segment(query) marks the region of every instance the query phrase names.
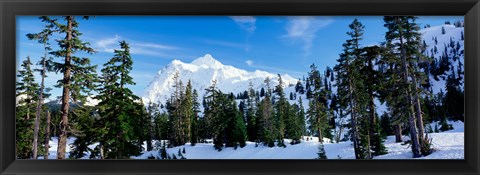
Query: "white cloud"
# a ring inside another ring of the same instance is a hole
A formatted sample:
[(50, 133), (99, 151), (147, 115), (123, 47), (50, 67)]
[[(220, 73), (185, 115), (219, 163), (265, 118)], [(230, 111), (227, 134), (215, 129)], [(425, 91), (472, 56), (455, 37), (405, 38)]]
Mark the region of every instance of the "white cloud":
[(115, 46), (120, 42), (120, 36), (116, 35), (112, 38), (108, 38), (102, 39), (97, 41), (94, 46), (95, 48), (95, 50), (103, 52), (112, 52), (113, 54)]
[(130, 49), (132, 54), (148, 55), (161, 56), (171, 56), (171, 54), (167, 54), (166, 52), (168, 51), (172, 51), (179, 50), (179, 48), (174, 46), (160, 44), (143, 42), (136, 41), (132, 40), (124, 39), (120, 36), (116, 35), (112, 38), (107, 38), (96, 41), (94, 45), (95, 50), (102, 52), (106, 52), (113, 53), (115, 49), (120, 49), (119, 42), (123, 40), (126, 40), (130, 45)]
[(285, 27), (287, 34), (283, 35), (282, 38), (286, 38), (294, 42), (300, 42), (303, 44), (303, 48), (306, 55), (309, 55), (309, 50), (312, 46), (313, 40), (315, 39), (317, 31), (327, 26), (333, 22), (332, 18), (324, 17), (302, 16), (298, 16), (296, 17), (288, 17), (287, 19), (288, 21)]
[(251, 60), (246, 60), (245, 62), (248, 66), (252, 66), (254, 62)]
[(230, 18), (238, 24), (242, 29), (247, 31), (248, 33), (253, 34), (255, 32), (256, 28), (256, 18), (252, 16), (230, 16)]
[(132, 46), (149, 48), (161, 49), (168, 50), (177, 50), (178, 48), (174, 46), (163, 45), (159, 44), (147, 43), (137, 43), (135, 42), (131, 44)]

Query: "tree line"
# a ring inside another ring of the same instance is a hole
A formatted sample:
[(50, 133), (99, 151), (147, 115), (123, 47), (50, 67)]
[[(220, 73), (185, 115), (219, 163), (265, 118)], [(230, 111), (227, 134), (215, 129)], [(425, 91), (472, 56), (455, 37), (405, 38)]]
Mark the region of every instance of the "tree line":
[[(21, 64), (16, 85), (17, 97), (21, 97), (16, 108), (16, 158), (36, 158), (41, 155), (48, 159), (49, 142), (52, 136), (58, 136), (57, 159), (66, 159), (67, 138), (72, 136), (76, 138), (72, 145), (69, 158), (81, 158), (90, 152), (90, 158), (103, 159), (125, 159), (140, 155), (143, 151), (159, 150), (163, 159), (167, 158), (165, 149), (190, 143), (193, 147), (198, 143), (212, 142), (216, 150), (220, 151), (226, 147), (244, 147), (247, 141), (270, 147), (284, 147), (300, 143), (311, 136), (319, 137), (319, 159), (327, 158), (323, 147), (324, 137), (333, 142), (351, 140), (356, 159), (368, 159), (387, 153), (384, 143), (387, 135), (395, 135), (397, 142), (403, 142), (402, 135), (409, 135), (413, 157), (425, 156), (433, 151), (428, 133), (451, 129), (446, 120), (464, 120), (463, 66), (459, 59), (463, 54), (458, 41), (445, 44), (440, 58), (434, 58), (439, 53), (435, 36), (435, 46), (430, 51), (420, 35), (415, 16), (384, 16), (384, 25), (387, 29), (384, 42), (375, 46), (362, 46), (364, 26), (357, 18), (348, 27), (348, 39), (342, 44), (343, 50), (333, 68), (326, 67), (324, 72), (320, 72), (315, 64), (311, 65), (306, 78), (299, 79), (288, 99), (284, 91), (286, 87), (280, 75), (276, 77), (278, 84), (272, 87), (272, 77), (267, 77), (261, 90), (255, 89), (251, 83), (248, 89), (236, 95), (217, 89), (215, 80), (207, 89), (203, 97), (199, 97), (198, 91), (192, 87), (192, 80), (183, 83), (177, 71), (173, 77), (174, 90), (165, 104), (145, 103), (126, 86), (136, 85), (129, 74), (133, 65), (129, 44), (125, 41), (120, 42), (111, 59), (103, 65), (100, 76), (96, 73), (97, 65), (90, 65), (90, 58), (77, 57), (77, 52), (96, 53), (88, 44), (80, 39), (79, 24), (75, 16), (64, 16), (65, 25), (58, 20), (43, 15), (40, 19), (45, 25), (39, 33), (28, 34), (27, 38), (38, 41), (44, 48), (44, 55), (35, 69), (29, 57)], [(55, 87), (62, 88), (61, 104), (58, 108), (43, 101), (50, 96), (48, 87), (43, 84), (48, 72), (55, 72), (63, 75)], [(446, 82), (445, 89), (434, 95), (431, 77), (437, 81), (441, 79)], [(63, 34), (64, 38), (55, 40), (59, 50), (53, 50), (50, 41), (53, 34)], [(375, 100), (387, 105), (387, 111), (379, 116)], [(85, 105), (88, 96), (100, 101), (96, 106)], [(438, 120), (441, 125), (431, 129), (427, 124)], [(35, 81), (34, 71), (41, 74), (40, 85)], [(309, 103), (304, 108), (304, 100)], [(146, 150), (141, 146), (146, 142)], [(55, 62), (52, 56), (60, 60)]]

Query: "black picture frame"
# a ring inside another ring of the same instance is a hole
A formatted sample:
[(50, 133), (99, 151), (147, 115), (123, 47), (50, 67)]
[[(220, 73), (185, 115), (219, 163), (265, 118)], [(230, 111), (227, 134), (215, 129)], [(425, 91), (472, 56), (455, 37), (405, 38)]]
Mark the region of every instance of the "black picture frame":
[[(479, 138), (479, 93), (480, 65), (478, 60), (480, 56), (480, 5), (479, 0), (323, 0), (187, 0), (0, 0), (0, 78), (0, 174), (139, 174), (433, 174), (437, 175), (444, 174), (479, 174), (480, 170), (479, 155), (480, 151)], [(306, 160), (179, 160), (175, 161), (129, 160), (15, 160), (15, 69), (16, 55), (15, 15), (343, 15), (465, 15), (465, 103), (465, 160)]]

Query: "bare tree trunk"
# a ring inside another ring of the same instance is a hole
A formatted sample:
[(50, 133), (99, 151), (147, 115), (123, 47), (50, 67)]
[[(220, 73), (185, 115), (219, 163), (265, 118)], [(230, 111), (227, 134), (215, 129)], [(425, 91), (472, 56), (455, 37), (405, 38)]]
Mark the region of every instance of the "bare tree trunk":
[(50, 124), (51, 120), (50, 111), (47, 110), (47, 117), (45, 133), (45, 155), (44, 159), (48, 159), (49, 153), (49, 149), (50, 145), (49, 147), (50, 135)]
[[(414, 106), (413, 107), (411, 96), (411, 91), (409, 86), (408, 86), (405, 92), (405, 99), (409, 108), (409, 125), (411, 138), (412, 146), (413, 157), (419, 157), (421, 156), (420, 152), (420, 148), (418, 136)], [(409, 75), (408, 66), (406, 59), (406, 52), (404, 47), (403, 38), (402, 32), (400, 32), (400, 40), (401, 46), (400, 44), (401, 53), (401, 57), (403, 65), (404, 81), (407, 85), (411, 84), (410, 83), (408, 79)]]
[(63, 80), (63, 91), (62, 96), (61, 115), (61, 119), (60, 128), (61, 132), (59, 138), (57, 152), (57, 159), (65, 159), (66, 147), (67, 138), (68, 118), (69, 109), (70, 91), (70, 87), (69, 87), (71, 82), (70, 78), (71, 70), (71, 55), (72, 45), (70, 42), (72, 39), (72, 29), (73, 25), (72, 23), (73, 17), (68, 15), (67, 19), (68, 23), (67, 28), (68, 26), (66, 37), (69, 44), (67, 44), (65, 62), (65, 70)]
[(100, 150), (100, 159), (105, 159), (104, 153), (103, 144), (100, 144), (99, 148)]
[(44, 85), (44, 81), (46, 74), (46, 68), (47, 50), (48, 52), (46, 43), (44, 43), (45, 50), (45, 54), (44, 58), (42, 62), (42, 75), (40, 88), (39, 93), (39, 98), (37, 102), (34, 129), (33, 151), (33, 159), (37, 159), (38, 151), (38, 137), (40, 121), (41, 107), (43, 103), (43, 97)]
[(319, 129), (318, 128), (319, 136), (318, 138), (320, 143), (323, 143), (323, 138), (321, 129)]
[(423, 141), (424, 137), (424, 130), (422, 113), (420, 101), (418, 91), (417, 81), (415, 76), (411, 76), (413, 77), (414, 91), (414, 100), (415, 104), (416, 116), (417, 121), (416, 122), (418, 130), (418, 136), (420, 141)]
[(350, 78), (349, 83), (350, 98), (351, 114), (350, 112), (351, 118), (351, 125), (353, 133), (352, 134), (352, 139), (354, 147), (355, 157), (356, 159), (360, 159), (359, 147), (358, 142), (357, 124), (356, 113), (356, 109), (355, 111), (356, 106), (354, 102), (354, 93), (352, 85), (352, 81)]
[(402, 142), (402, 133), (401, 126), (400, 124), (396, 124), (394, 127), (394, 131), (396, 140), (397, 143)]
[(367, 145), (366, 149), (367, 151), (367, 155), (366, 159), (370, 159), (372, 158), (371, 147), (371, 139), (370, 134), (371, 134), (369, 130), (367, 130), (367, 143), (366, 141)]

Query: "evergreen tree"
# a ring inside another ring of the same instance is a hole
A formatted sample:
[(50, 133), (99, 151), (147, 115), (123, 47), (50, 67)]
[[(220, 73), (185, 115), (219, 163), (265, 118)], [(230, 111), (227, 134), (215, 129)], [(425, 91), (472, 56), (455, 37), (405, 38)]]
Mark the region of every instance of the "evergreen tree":
[(246, 139), (247, 135), (245, 123), (243, 117), (240, 112), (236, 108), (236, 104), (235, 100), (230, 98), (229, 104), (230, 103), (231, 104), (229, 108), (229, 112), (227, 114), (226, 118), (229, 118), (230, 122), (228, 122), (227, 127), (228, 128), (227, 133), (227, 142), (226, 146), (232, 146), (236, 148), (238, 146), (242, 147), (246, 146)]
[(32, 150), (33, 144), (33, 121), (31, 118), (31, 111), (35, 110), (35, 105), (38, 98), (38, 92), (39, 88), (37, 83), (35, 83), (35, 78), (31, 67), (33, 64), (28, 56), (27, 59), (23, 61), (21, 65), (22, 69), (18, 71), (17, 77), (18, 77), (16, 84), (16, 97), (18, 101), (16, 107), (16, 154), (17, 158), (24, 159), (32, 158), (33, 154)]
[(258, 103), (257, 112), (256, 116), (258, 117), (258, 132), (257, 130), (259, 140), (264, 143), (264, 145), (271, 147), (272, 147), (276, 144), (274, 144), (275, 138), (275, 132), (274, 115), (274, 111), (271, 100), (271, 96), (269, 82), (270, 81), (268, 77), (264, 81), (267, 88), (267, 92), (265, 93), (265, 97)]
[(300, 143), (301, 138), (305, 133), (305, 116), (302, 103), (301, 97), (300, 96), (298, 104), (293, 104), (290, 108), (289, 112), (287, 116), (286, 125), (286, 137), (291, 139), (292, 140), (290, 144), (296, 144)]
[(301, 96), (300, 96), (298, 100), (298, 112), (296, 116), (298, 117), (297, 121), (298, 123), (299, 129), (300, 127), (301, 133), (300, 131), (301, 136), (306, 136), (307, 134), (306, 121), (306, 117), (303, 105), (303, 102)]
[[(286, 129), (286, 123), (285, 121), (289, 119), (290, 110), (290, 106), (287, 100), (283, 91), (283, 81), (279, 73), (278, 76), (278, 84), (275, 88), (276, 97), (277, 99), (275, 105), (275, 121), (274, 119), (276, 131), (275, 129), (276, 134), (275, 134), (277, 139), (278, 145), (283, 147), (285, 146), (284, 141)], [(296, 139), (298, 138), (293, 138)]]
[(76, 138), (72, 145), (73, 146), (68, 157), (74, 159), (79, 159), (85, 156), (87, 152), (91, 152), (90, 159), (97, 158), (101, 158), (99, 150), (90, 149), (88, 146), (97, 142), (100, 138), (100, 131), (102, 131), (97, 128), (101, 128), (105, 125), (99, 119), (98, 113), (93, 107), (89, 106), (80, 106), (73, 112), (70, 114), (75, 117), (70, 121), (73, 126), (72, 133)]
[(303, 85), (300, 80), (298, 81), (297, 82), (297, 83), (295, 87), (295, 92), (297, 93), (304, 94), (305, 92)]
[(181, 107), (181, 119), (180, 119), (182, 131), (181, 132), (182, 143), (185, 143), (190, 141), (191, 137), (192, 125), (192, 121), (195, 116), (194, 112), (193, 99), (193, 91), (190, 79), (187, 83), (186, 90), (185, 88), (185, 93), (182, 98)]
[(101, 158), (114, 159), (123, 159), (141, 154), (142, 149), (142, 145), (145, 135), (145, 127), (141, 125), (145, 123), (145, 118), (147, 116), (145, 109), (137, 96), (133, 94), (131, 90), (126, 87), (128, 85), (135, 85), (132, 78), (129, 74), (132, 69), (133, 61), (130, 55), (130, 48), (127, 42), (121, 40), (120, 44), (121, 50), (115, 50), (115, 56), (105, 63), (102, 71), (101, 82), (103, 86), (99, 89), (99, 93), (96, 98), (100, 100), (98, 106), (100, 119), (103, 124), (103, 128), (99, 129), (100, 135), (99, 145), (102, 153)]
[(356, 159), (365, 159), (369, 152), (368, 145), (365, 141), (365, 139), (362, 141), (359, 129), (362, 120), (365, 115), (364, 106), (361, 105), (365, 103), (365, 95), (363, 90), (364, 86), (362, 79), (361, 71), (359, 69), (364, 67), (360, 60), (361, 56), (361, 49), (359, 43), (362, 39), (364, 26), (356, 19), (349, 25), (350, 31), (346, 33), (352, 38), (347, 40), (343, 45), (344, 48), (342, 53), (337, 61), (338, 63), (334, 68), (337, 78), (337, 94), (339, 98), (338, 102), (339, 106), (340, 116), (350, 115), (350, 137), (353, 143)]
[[(66, 24), (62, 24), (55, 20), (50, 20), (47, 18), (43, 18), (44, 21), (52, 25), (56, 32), (61, 34), (65, 34), (65, 38), (57, 40), (60, 49), (49, 53), (56, 57), (63, 58), (63, 62), (56, 62), (53, 64), (53, 68), (57, 73), (59, 72), (63, 74), (63, 78), (58, 81), (57, 87), (62, 87), (63, 89), (61, 99), (62, 103), (61, 108), (61, 114), (60, 133), (57, 150), (57, 159), (64, 159), (66, 150), (67, 142), (68, 129), (70, 125), (68, 121), (70, 109), (70, 102), (76, 103), (85, 99), (85, 96), (81, 93), (87, 93), (94, 88), (95, 66), (90, 66), (90, 62), (89, 58), (81, 58), (74, 55), (78, 52), (83, 51), (90, 54), (94, 53), (93, 49), (89, 47), (89, 43), (80, 40), (81, 33), (78, 30), (79, 24), (77, 21), (75, 16), (64, 16)], [(86, 15), (83, 19), (89, 19)]]
[[(313, 86), (312, 94), (312, 98), (309, 99), (309, 107), (307, 111), (308, 121), (310, 125), (310, 131), (316, 133), (319, 139), (319, 142), (323, 142), (324, 134), (325, 130), (328, 126), (328, 112), (326, 104), (327, 104), (327, 92), (322, 81), (321, 75), (314, 64), (310, 65), (311, 70), (309, 74), (309, 80), (311, 81), (310, 85)], [(308, 86), (307, 89), (311, 89)]]
[[(420, 95), (419, 91), (421, 90), (418, 86), (418, 78), (420, 74), (418, 67), (418, 63), (421, 62), (424, 57), (420, 52), (420, 39), (419, 28), (415, 21), (416, 17), (406, 16), (385, 16), (384, 18), (385, 26), (388, 30), (385, 36), (388, 43), (392, 43), (392, 47), (391, 52), (395, 53), (395, 57), (397, 57), (397, 61), (392, 61), (391, 64), (395, 64), (400, 68), (401, 76), (403, 80), (404, 87), (400, 90), (403, 94), (399, 97), (404, 99), (407, 107), (409, 125), (412, 142), (412, 147), (413, 157), (420, 157), (422, 153), (424, 155), (429, 154), (430, 147), (425, 146), (429, 144), (424, 138), (423, 118), (422, 114), (420, 100)], [(392, 40), (399, 40), (393, 44)]]
[(463, 121), (464, 121), (464, 92), (461, 88), (461, 82), (462, 77), (458, 76), (456, 76), (455, 71), (450, 71), (452, 72), (447, 78), (445, 88), (445, 97), (443, 103), (446, 110), (446, 115), (450, 117), (452, 119), (456, 121), (458, 120)]
[[(381, 88), (380, 78), (378, 71), (374, 69), (374, 64), (379, 58), (381, 54), (382, 50), (377, 46), (372, 46), (363, 48), (363, 61), (365, 66), (361, 69), (364, 74), (361, 80), (364, 81), (365, 86), (364, 87), (365, 96), (367, 100), (365, 102), (365, 108), (368, 113), (368, 117), (366, 117), (365, 124), (368, 128), (368, 134), (367, 136), (370, 143), (369, 144), (370, 149), (373, 150), (373, 155), (377, 155), (386, 154), (386, 149), (383, 143), (385, 141), (381, 136), (381, 127), (378, 121), (378, 117), (376, 113), (376, 107), (374, 101), (374, 99), (378, 97), (377, 89)], [(370, 159), (372, 156), (370, 154)]]
[(198, 93), (196, 89), (193, 90), (192, 99), (192, 111), (193, 113), (190, 120), (191, 121), (190, 132), (191, 132), (190, 137), (191, 135), (190, 141), (192, 146), (194, 146), (198, 141), (199, 134), (198, 133), (198, 122), (199, 118), (198, 113), (200, 112), (199, 105), (200, 105), (197, 100), (198, 98)]

